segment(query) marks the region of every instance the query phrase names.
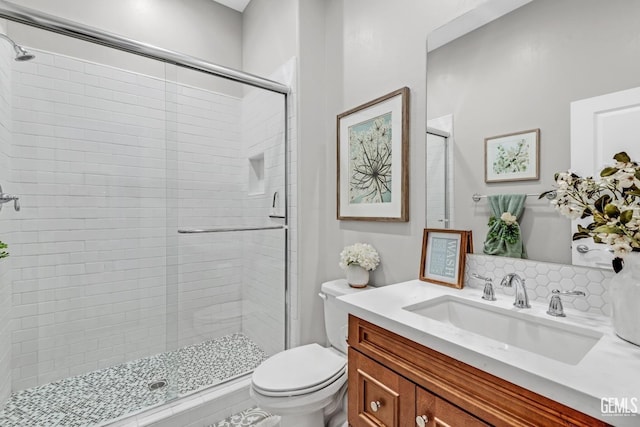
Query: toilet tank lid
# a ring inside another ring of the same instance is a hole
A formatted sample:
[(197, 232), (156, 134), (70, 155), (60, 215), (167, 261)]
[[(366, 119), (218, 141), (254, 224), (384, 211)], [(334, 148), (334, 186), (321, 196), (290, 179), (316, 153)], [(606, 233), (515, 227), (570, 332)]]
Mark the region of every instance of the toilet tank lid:
[(321, 291), (328, 295), (335, 296), (335, 297), (354, 293), (371, 288), (371, 286), (367, 286), (366, 288), (351, 288), (345, 279), (338, 279), (334, 280), (325, 282), (321, 285)]

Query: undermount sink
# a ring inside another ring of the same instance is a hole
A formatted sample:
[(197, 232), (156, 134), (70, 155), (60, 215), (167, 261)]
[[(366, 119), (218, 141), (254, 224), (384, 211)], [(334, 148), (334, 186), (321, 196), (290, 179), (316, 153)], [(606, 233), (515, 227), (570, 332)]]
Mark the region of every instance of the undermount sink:
[(584, 328), (566, 324), (550, 319), (544, 319), (517, 311), (493, 306), (487, 303), (471, 301), (453, 296), (447, 295), (408, 306), (402, 308), (417, 314), (502, 343), (506, 349), (512, 346), (568, 364), (577, 365), (603, 335), (601, 333)]

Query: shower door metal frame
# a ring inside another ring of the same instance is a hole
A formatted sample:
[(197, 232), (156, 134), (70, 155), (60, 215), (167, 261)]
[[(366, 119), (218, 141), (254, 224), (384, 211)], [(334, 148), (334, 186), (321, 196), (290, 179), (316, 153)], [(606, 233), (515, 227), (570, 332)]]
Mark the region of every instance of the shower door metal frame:
[(284, 232), (284, 266), (285, 308), (284, 337), (285, 349), (290, 347), (290, 314), (289, 245), (289, 173), (290, 169), (288, 104), (291, 91), (290, 87), (282, 83), (228, 67), (208, 62), (201, 59), (139, 41), (70, 20), (45, 13), (9, 2), (4, 0), (0, 0), (0, 17), (8, 20), (101, 45), (189, 69), (190, 69), (284, 95), (284, 215), (282, 228)]
[[(447, 229), (450, 228), (451, 219), (450, 218), (450, 206), (449, 183), (449, 139), (451, 135), (449, 132), (431, 127), (427, 126), (426, 130), (427, 140), (429, 134), (443, 138), (444, 150), (444, 161), (443, 159), (444, 167), (444, 192), (445, 196), (444, 205), (444, 217), (442, 220), (443, 228)], [(425, 227), (428, 227), (426, 217), (428, 210), (427, 211), (428, 206), (425, 205)], [(428, 188), (428, 181), (427, 173), (425, 173), (425, 189)], [(426, 204), (426, 197), (425, 202)]]

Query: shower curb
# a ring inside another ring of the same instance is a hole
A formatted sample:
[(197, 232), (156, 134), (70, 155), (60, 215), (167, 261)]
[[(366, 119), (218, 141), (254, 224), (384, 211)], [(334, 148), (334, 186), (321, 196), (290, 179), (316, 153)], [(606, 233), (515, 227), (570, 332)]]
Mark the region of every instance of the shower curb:
[[(213, 424), (247, 408), (255, 405), (249, 395), (249, 388), (251, 380), (250, 374), (222, 386), (206, 389), (155, 408), (146, 410), (135, 415), (131, 415), (112, 421), (98, 425), (97, 427), (173, 427), (177, 426), (192, 427)], [(215, 408), (222, 408), (216, 412)]]

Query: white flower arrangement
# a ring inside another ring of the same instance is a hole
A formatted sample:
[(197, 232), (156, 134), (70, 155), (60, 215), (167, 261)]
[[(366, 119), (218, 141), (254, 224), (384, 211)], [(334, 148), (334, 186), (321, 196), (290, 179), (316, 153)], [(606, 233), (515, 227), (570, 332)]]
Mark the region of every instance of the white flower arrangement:
[[(579, 224), (572, 240), (592, 238), (595, 243), (608, 245), (613, 251), (615, 256), (612, 263), (615, 272), (619, 272), (624, 264), (622, 258), (632, 251), (640, 252), (640, 164), (631, 160), (626, 152), (619, 152), (613, 158), (616, 162), (614, 166), (605, 167), (600, 173), (600, 181), (590, 177), (584, 178), (570, 171), (557, 173), (555, 177), (556, 197), (551, 203), (559, 213), (571, 219), (591, 218), (591, 222), (586, 227)], [(542, 194), (540, 198), (544, 197), (549, 191)]]
[(370, 271), (374, 270), (380, 264), (380, 258), (378, 253), (371, 245), (363, 243), (358, 243), (348, 246), (346, 246), (340, 254), (341, 260), (339, 264), (342, 269), (346, 269), (350, 265), (358, 265), (364, 268), (365, 270)]

